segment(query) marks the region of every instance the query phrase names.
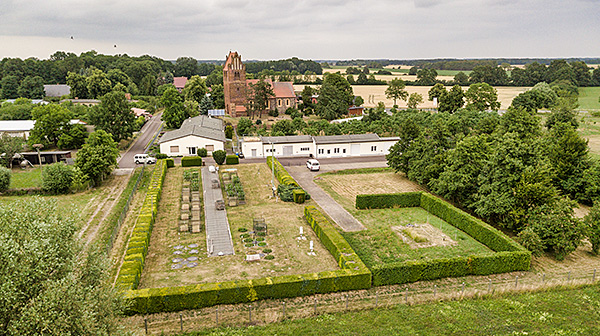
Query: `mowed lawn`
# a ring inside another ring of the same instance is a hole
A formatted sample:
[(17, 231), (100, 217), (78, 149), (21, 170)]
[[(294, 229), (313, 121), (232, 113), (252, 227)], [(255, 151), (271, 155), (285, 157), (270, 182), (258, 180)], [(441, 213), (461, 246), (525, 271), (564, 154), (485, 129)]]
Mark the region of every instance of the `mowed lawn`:
[(579, 87), (579, 108), (587, 110), (600, 110), (600, 104), (599, 100), (600, 96), (600, 87)]
[(600, 292), (597, 285), (576, 289), (560, 289), (543, 292), (505, 295), (491, 298), (438, 302), (409, 306), (401, 304), (389, 309), (379, 309), (323, 315), (305, 319), (291, 320), (263, 326), (255, 326), (247, 328), (230, 328), (212, 329), (185, 335), (251, 335), (255, 336), (270, 335), (413, 335), (429, 336), (446, 335), (565, 335), (600, 335)]
[(40, 168), (28, 168), (24, 169), (18, 168), (13, 168), (12, 171), (10, 187), (11, 189), (32, 188), (41, 187), (42, 183), (42, 173)]

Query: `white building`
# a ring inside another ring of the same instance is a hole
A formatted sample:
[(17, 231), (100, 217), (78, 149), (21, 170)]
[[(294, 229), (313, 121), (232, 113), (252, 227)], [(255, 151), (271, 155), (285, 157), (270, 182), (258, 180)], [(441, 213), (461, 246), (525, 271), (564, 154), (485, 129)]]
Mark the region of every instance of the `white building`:
[(224, 150), (225, 138), (223, 124), (222, 120), (201, 115), (193, 118), (189, 118), (184, 121), (179, 129), (167, 132), (163, 135), (158, 143), (160, 147), (160, 152), (172, 156), (184, 156), (197, 155), (198, 148), (206, 148), (208, 155), (217, 150)]
[(273, 155), (276, 157), (303, 157), (326, 158), (378, 155), (385, 155), (389, 153), (390, 147), (394, 145), (399, 139), (398, 137), (380, 138), (377, 134), (357, 134), (355, 135), (315, 136), (304, 135), (294, 136), (258, 137), (245, 137), (240, 141), (242, 152), (246, 158), (262, 158)]
[[(35, 120), (0, 120), (0, 134), (6, 134), (17, 137), (21, 137), (25, 140), (28, 139), (31, 131), (34, 127), (35, 123)], [(78, 119), (74, 119), (69, 122), (73, 125), (78, 124), (87, 125), (86, 123)]]

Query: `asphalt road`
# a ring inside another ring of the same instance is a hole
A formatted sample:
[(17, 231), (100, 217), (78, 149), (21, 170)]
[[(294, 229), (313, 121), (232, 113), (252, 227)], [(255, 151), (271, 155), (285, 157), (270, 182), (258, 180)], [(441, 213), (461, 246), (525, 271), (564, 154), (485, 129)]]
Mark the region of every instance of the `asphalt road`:
[(144, 153), (147, 145), (151, 139), (155, 136), (162, 122), (161, 119), (162, 112), (153, 116), (142, 128), (139, 133), (141, 133), (133, 144), (121, 157), (118, 162), (119, 166), (118, 167), (119, 169), (130, 168), (135, 168), (136, 166), (133, 159), (136, 154)]

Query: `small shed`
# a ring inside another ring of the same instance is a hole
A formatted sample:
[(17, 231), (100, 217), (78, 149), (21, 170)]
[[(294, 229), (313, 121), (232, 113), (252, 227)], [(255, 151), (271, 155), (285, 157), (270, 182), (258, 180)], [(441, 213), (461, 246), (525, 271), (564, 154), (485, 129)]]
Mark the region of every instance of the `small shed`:
[[(39, 157), (43, 164), (50, 164), (62, 161), (67, 162), (69, 158), (71, 158), (71, 151), (48, 151), (46, 152), (40, 152)], [(27, 160), (35, 165), (39, 164), (38, 156), (38, 152), (20, 152), (21, 157)]]

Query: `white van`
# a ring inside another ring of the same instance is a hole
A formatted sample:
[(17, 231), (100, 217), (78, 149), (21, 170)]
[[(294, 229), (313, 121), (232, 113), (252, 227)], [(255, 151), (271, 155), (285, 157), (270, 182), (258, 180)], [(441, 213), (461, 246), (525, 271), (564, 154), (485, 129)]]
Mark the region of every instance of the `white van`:
[(320, 170), (320, 166), (319, 162), (315, 159), (309, 159), (306, 163), (307, 168), (312, 171), (318, 171)]
[(137, 164), (152, 164), (156, 163), (156, 158), (152, 157), (147, 154), (136, 154), (134, 157), (134, 163)]

